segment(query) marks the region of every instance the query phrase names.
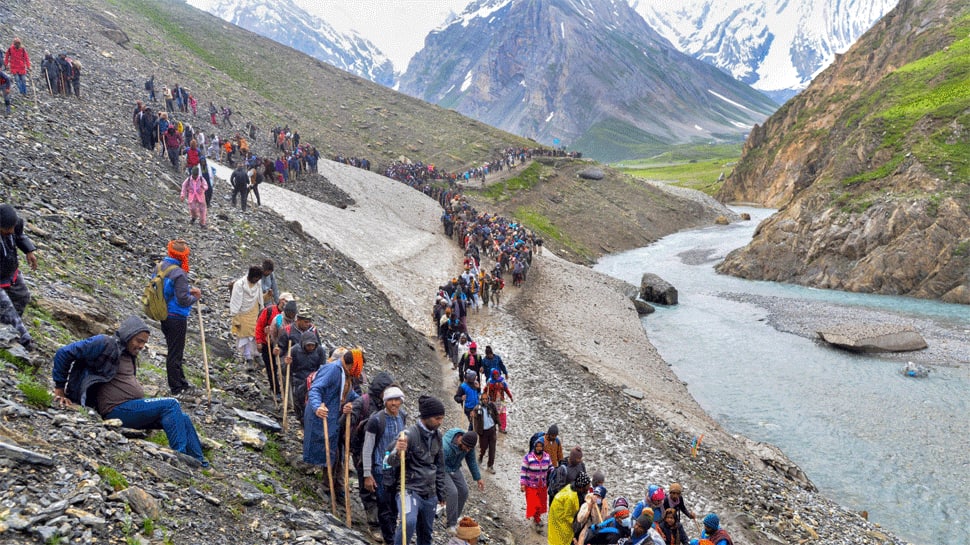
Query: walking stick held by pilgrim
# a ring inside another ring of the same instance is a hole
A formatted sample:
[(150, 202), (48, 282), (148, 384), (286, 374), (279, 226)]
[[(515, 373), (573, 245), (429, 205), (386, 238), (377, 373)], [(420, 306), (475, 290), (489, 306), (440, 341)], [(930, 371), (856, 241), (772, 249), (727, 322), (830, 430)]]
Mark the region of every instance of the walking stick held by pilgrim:
[[(287, 432), (288, 428), (287, 418), (289, 394), (290, 392), (290, 380), (291, 364), (287, 362), (286, 369), (286, 380), (284, 386), (283, 409), (283, 421), (282, 425), (284, 436)], [(287, 359), (291, 359), (292, 345), (292, 340), (290, 340), (288, 344)], [(324, 424), (326, 427), (326, 420)], [(328, 453), (329, 451), (329, 445), (328, 447)], [(329, 453), (328, 458), (329, 460)]]
[[(400, 511), (401, 515), (401, 526), (402, 544), (407, 544), (406, 529), (406, 490), (405, 477), (406, 473), (405, 469), (406, 449), (399, 449), (400, 463), (400, 489), (401, 507)], [(407, 440), (407, 435), (403, 430), (399, 435), (398, 440), (402, 439)]]
[(209, 371), (204, 326), (202, 314), (201, 305), (197, 304), (200, 328), (200, 335), (202, 347), (204, 367), (207, 398), (208, 405), (211, 409), (211, 392)]
[[(327, 416), (322, 417), (323, 423), (323, 430), (325, 442), (325, 452), (327, 459), (327, 471), (328, 483), (330, 494), (330, 501), (332, 514), (336, 517), (335, 496), (332, 468), (332, 462), (329, 435), (328, 420)], [(285, 404), (284, 406), (284, 413), (285, 411)]]
[(352, 527), (350, 499), (349, 474), (350, 450), (351, 424), (351, 413), (346, 413), (345, 437), (344, 460), (344, 484), (345, 514), (346, 524), (348, 528)]

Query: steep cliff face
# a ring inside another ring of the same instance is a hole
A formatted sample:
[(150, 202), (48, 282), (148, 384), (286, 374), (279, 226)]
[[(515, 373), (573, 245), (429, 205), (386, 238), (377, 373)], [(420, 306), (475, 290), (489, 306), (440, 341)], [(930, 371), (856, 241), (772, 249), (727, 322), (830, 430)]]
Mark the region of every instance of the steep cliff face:
[(759, 228), (752, 243), (728, 256), (719, 271), (749, 278), (771, 279), (845, 290), (908, 295), (970, 303), (967, 285), (970, 266), (970, 164), (966, 151), (970, 141), (970, 40), (970, 5), (953, 0), (904, 0), (796, 98), (787, 103), (763, 125), (752, 130), (740, 162), (718, 196), (723, 201), (757, 203), (782, 209)]
[(723, 139), (739, 140), (754, 124), (762, 121), (777, 107), (766, 97), (711, 66), (678, 52), (660, 36), (624, 1), (561, 0), (491, 1), (473, 2), (460, 17), (429, 35), (422, 50), (413, 58), (400, 82), (401, 91), (547, 145), (565, 144), (601, 161), (648, 155), (669, 143), (700, 139), (704, 141)]

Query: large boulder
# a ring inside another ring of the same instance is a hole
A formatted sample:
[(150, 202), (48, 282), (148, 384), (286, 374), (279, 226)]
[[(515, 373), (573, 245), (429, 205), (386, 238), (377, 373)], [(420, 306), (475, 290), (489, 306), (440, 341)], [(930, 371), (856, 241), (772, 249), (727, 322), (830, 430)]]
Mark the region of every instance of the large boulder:
[(675, 287), (661, 278), (657, 275), (652, 273), (644, 273), (641, 279), (640, 290), (640, 298), (646, 302), (667, 305), (674, 305), (678, 304), (678, 293)]
[(819, 335), (825, 342), (837, 347), (856, 352), (901, 352), (919, 350), (927, 348), (926, 340), (912, 326), (888, 324), (840, 324), (817, 331)]
[(578, 176), (583, 179), (590, 180), (602, 180), (605, 176), (605, 172), (601, 169), (592, 167), (583, 170), (578, 173)]

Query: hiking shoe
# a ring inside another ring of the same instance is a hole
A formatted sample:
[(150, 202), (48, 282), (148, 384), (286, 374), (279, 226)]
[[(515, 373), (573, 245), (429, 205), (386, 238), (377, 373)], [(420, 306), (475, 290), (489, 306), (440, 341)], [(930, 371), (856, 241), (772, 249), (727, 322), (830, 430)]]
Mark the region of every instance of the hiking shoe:
[(447, 531), (449, 535), (454, 536), (457, 534), (457, 527), (455, 526), (451, 526), (447, 528)]
[(496, 470), (492, 467), (488, 467), (487, 470), (490, 474), (496, 474)]

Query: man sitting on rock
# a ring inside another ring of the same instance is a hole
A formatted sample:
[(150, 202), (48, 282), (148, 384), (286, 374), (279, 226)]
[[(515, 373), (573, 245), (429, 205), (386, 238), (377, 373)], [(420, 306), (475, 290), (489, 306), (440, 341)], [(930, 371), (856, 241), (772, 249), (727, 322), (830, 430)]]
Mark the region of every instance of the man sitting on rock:
[(200, 441), (190, 417), (182, 411), (179, 401), (173, 398), (144, 398), (144, 390), (136, 377), (136, 357), (148, 342), (150, 331), (144, 321), (136, 316), (131, 316), (123, 321), (115, 335), (99, 335), (64, 346), (55, 353), (53, 365), (54, 402), (63, 407), (78, 404), (95, 408), (104, 419), (119, 419), (125, 427), (136, 429), (164, 429), (171, 448), (196, 460), (204, 469), (210, 466), (203, 454)]

